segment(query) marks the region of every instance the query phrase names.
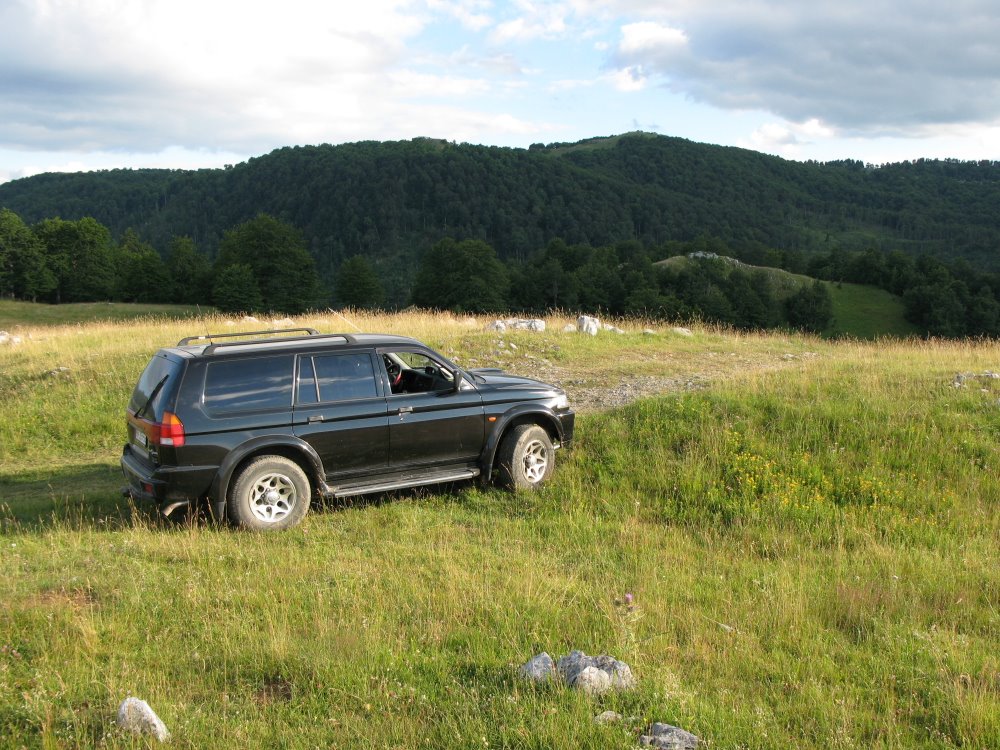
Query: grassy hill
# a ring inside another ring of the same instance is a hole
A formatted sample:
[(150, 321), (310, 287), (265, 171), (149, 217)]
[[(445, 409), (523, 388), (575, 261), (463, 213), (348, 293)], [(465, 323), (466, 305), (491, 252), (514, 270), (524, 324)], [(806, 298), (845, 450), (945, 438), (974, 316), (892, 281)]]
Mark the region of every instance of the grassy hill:
[[(823, 281), (830, 292), (833, 304), (833, 320), (830, 326), (821, 333), (825, 337), (841, 337), (846, 336), (863, 339), (873, 339), (884, 336), (900, 337), (918, 334), (918, 328), (904, 318), (905, 308), (901, 298), (889, 292), (872, 286)], [(740, 264), (745, 268), (766, 273), (779, 299), (786, 299), (803, 286), (815, 282), (811, 277), (775, 268)], [(673, 256), (654, 264), (678, 268), (694, 262), (685, 256)]]
[[(650, 321), (623, 320), (623, 335), (561, 334), (565, 319), (550, 317), (545, 333), (485, 333), (483, 320), (408, 312), (397, 316), (348, 315), (359, 328), (415, 335), (465, 363), (556, 379), (582, 404), (646, 396), (616, 408), (593, 409), (579, 415), (577, 445), (559, 456), (554, 481), (539, 493), (514, 495), (471, 487), (397, 494), (316, 511), (287, 534), (247, 534), (196, 523), (171, 525), (119, 498), (117, 469), (127, 396), (151, 352), (195, 331), (220, 328), (222, 319), (104, 322), (30, 328), (22, 345), (0, 347), (0, 699), (0, 746), (135, 748), (137, 742), (113, 729), (114, 711), (129, 692), (148, 701), (168, 724), (176, 747), (439, 747), (633, 748), (638, 727), (662, 720), (696, 733), (711, 747), (826, 748), (997, 747), (1000, 743), (1000, 568), (999, 381), (982, 374), (1000, 369), (1000, 345), (980, 342), (861, 342), (695, 328), (693, 336), (642, 333)], [(543, 649), (557, 657), (573, 648), (615, 655), (632, 665), (639, 687), (630, 693), (591, 699), (563, 688), (531, 689), (516, 679), (516, 667)], [(348, 327), (336, 317), (304, 317), (295, 322), (329, 331)], [(621, 725), (597, 725), (592, 717), (610, 708), (630, 718)], [(955, 388), (955, 373), (973, 373)]]

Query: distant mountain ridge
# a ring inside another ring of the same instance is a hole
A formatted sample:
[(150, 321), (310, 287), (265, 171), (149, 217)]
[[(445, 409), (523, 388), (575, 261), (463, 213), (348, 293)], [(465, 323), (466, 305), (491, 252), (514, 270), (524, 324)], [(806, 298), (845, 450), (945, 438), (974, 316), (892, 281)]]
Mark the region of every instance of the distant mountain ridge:
[(635, 239), (649, 246), (706, 235), (719, 237), (735, 250), (764, 247), (811, 252), (873, 248), (928, 254), (944, 260), (964, 259), (982, 269), (1000, 270), (1000, 163), (923, 160), (874, 167), (853, 161), (798, 163), (739, 148), (708, 145), (660, 135), (635, 133), (571, 143), (517, 149), (458, 144), (432, 139), (283, 148), (225, 169), (179, 170), (121, 170), (68, 174), (44, 174), (0, 185), (0, 203), (30, 223), (56, 215), (67, 220), (91, 215), (118, 235), (131, 226), (163, 252), (174, 235), (192, 236), (200, 248), (212, 255), (223, 232), (263, 211), (301, 228), (322, 273), (330, 271), (351, 255), (364, 254), (395, 275), (411, 276), (422, 251), (444, 236), (482, 239), (495, 247), (500, 257), (524, 259), (554, 238), (597, 246)]

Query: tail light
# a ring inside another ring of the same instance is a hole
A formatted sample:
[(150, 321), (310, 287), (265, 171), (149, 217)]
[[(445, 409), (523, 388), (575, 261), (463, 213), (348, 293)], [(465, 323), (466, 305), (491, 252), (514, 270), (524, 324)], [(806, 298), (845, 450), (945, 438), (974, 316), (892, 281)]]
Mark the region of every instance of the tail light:
[(144, 433), (147, 445), (153, 447), (165, 446), (180, 447), (185, 444), (185, 431), (183, 423), (176, 415), (170, 412), (163, 412), (162, 421), (157, 422), (142, 418), (137, 419), (133, 416), (129, 417), (137, 432)]
[(163, 421), (156, 426), (158, 426), (156, 443), (160, 445), (178, 447), (184, 446), (185, 440), (185, 433), (183, 424), (179, 418), (174, 414), (170, 412), (164, 412), (163, 417)]

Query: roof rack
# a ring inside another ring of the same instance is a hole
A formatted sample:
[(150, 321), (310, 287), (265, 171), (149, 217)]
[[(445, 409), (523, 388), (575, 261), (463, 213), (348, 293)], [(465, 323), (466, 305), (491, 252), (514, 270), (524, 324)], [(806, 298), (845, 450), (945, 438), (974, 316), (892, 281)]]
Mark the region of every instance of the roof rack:
[(213, 333), (202, 335), (187, 337), (179, 341), (177, 345), (182, 346), (188, 345), (194, 342), (224, 338), (230, 338), (252, 336), (265, 336), (285, 333), (304, 332), (309, 335), (320, 335), (316, 329), (305, 327), (300, 328), (274, 329), (259, 331), (245, 332)]
[(313, 328), (292, 328), (236, 333), (209, 334), (197, 336), (187, 337), (178, 342), (178, 346), (183, 346), (198, 342), (211, 341), (202, 353), (206, 355), (213, 354), (218, 348), (266, 343), (270, 343), (271, 339), (263, 338), (215, 343), (212, 339), (221, 338), (232, 338), (252, 336), (271, 336), (284, 333), (307, 332), (305, 336), (289, 336), (281, 337), (278, 342), (300, 341), (335, 338), (340, 339), (345, 343), (355, 343), (355, 338), (349, 334), (321, 334)]

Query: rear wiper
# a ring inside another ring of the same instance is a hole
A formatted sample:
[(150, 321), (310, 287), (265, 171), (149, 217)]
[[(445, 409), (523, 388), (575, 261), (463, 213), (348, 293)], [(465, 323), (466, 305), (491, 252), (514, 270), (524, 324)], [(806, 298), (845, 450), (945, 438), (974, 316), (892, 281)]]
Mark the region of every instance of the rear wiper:
[(135, 418), (141, 418), (159, 393), (162, 388), (169, 377), (169, 373), (163, 376), (151, 392), (145, 403), (143, 405), (135, 414)]

